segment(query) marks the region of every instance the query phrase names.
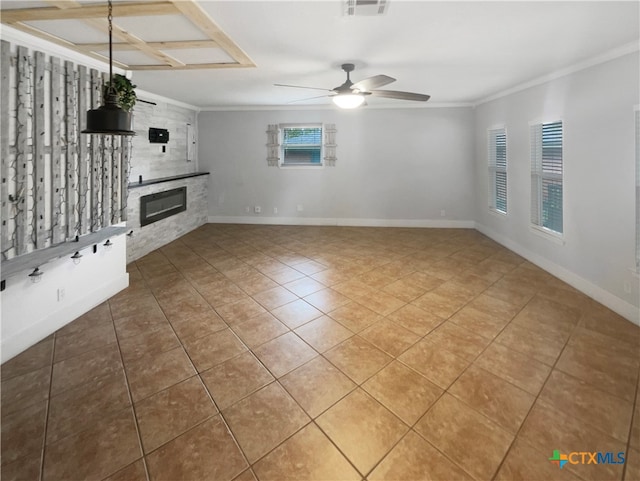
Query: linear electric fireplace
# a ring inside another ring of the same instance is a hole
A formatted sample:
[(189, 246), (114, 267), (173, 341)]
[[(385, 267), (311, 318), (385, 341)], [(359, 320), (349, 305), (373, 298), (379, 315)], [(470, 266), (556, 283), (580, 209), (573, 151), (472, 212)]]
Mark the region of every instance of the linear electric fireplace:
[(184, 211), (187, 209), (187, 186), (143, 196), (140, 199), (140, 221), (142, 227)]

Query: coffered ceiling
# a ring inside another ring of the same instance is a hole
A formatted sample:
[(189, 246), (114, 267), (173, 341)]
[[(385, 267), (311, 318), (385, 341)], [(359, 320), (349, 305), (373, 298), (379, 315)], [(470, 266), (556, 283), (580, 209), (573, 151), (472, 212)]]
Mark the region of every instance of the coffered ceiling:
[[(387, 0), (384, 15), (345, 15), (349, 2), (340, 0), (303, 1), (243, 0), (218, 1), (200, 0), (161, 1), (114, 1), (115, 60), (124, 68), (132, 70), (134, 81), (141, 89), (201, 107), (238, 108), (330, 105), (328, 98), (306, 100), (323, 92), (279, 87), (275, 83), (292, 84), (330, 89), (339, 85), (346, 79), (339, 65), (348, 61), (355, 64), (352, 81), (383, 73), (397, 79), (389, 88), (432, 95), (426, 106), (476, 102), (495, 94), (568, 67), (638, 51), (640, 10), (638, 1), (417, 1)], [(106, 54), (106, 12), (104, 0), (1, 1), (2, 22), (102, 59)], [(370, 106), (413, 106), (419, 103), (377, 98), (368, 100)]]

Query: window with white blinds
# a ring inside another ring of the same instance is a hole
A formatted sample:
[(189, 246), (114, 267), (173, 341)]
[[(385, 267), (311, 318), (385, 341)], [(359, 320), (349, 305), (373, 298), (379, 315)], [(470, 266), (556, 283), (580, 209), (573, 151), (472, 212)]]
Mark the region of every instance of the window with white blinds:
[(563, 234), (563, 124), (561, 120), (556, 122), (533, 124), (530, 128), (531, 156), (531, 223), (559, 234)]
[(507, 212), (507, 147), (506, 132), (504, 128), (489, 130), (488, 148), (489, 190), (489, 206), (491, 210), (506, 214)]
[(635, 110), (635, 129), (636, 151), (636, 272), (640, 272), (640, 110)]

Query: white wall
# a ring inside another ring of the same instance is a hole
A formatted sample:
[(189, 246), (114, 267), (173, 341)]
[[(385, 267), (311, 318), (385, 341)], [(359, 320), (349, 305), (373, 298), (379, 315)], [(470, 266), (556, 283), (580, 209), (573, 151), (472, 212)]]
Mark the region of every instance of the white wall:
[[(639, 103), (639, 65), (637, 52), (481, 105), (476, 108), (475, 188), (478, 193), (475, 216), (479, 229), (628, 318), (639, 323), (640, 289), (637, 275), (633, 275), (635, 244), (635, 225), (634, 106)], [(564, 246), (532, 232), (529, 221), (530, 195), (529, 121), (564, 120)], [(508, 215), (504, 217), (489, 213), (487, 193), (487, 129), (502, 123), (507, 128), (508, 162)]]
[[(125, 267), (126, 249), (125, 234), (111, 238), (112, 248), (108, 251), (100, 244), (96, 253), (92, 253), (92, 246), (80, 251), (83, 256), (80, 263), (76, 265), (68, 256), (43, 265), (39, 269), (44, 273), (38, 283), (32, 283), (28, 275), (30, 271), (24, 271), (6, 279), (6, 288), (1, 294), (1, 362), (6, 361), (94, 307), (103, 302), (128, 286), (128, 275)], [(59, 298), (58, 290), (65, 290)]]
[[(473, 113), (471, 108), (365, 109), (355, 111), (321, 110), (297, 110), (201, 112), (199, 116), (199, 157), (201, 169), (211, 171), (209, 206), (210, 221), (277, 223), (339, 223), (355, 225), (412, 225), (473, 226), (473, 200)], [(284, 169), (267, 166), (267, 127), (269, 123), (297, 123), (323, 122), (336, 124), (337, 161), (335, 166), (318, 169)], [(256, 204), (262, 208), (262, 214), (254, 214), (253, 208)], [(252, 208), (248, 215), (245, 211), (246, 207)]]

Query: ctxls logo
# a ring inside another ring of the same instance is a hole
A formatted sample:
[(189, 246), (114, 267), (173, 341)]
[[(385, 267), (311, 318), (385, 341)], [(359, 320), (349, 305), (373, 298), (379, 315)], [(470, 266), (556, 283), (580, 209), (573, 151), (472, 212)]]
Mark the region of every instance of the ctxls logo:
[(573, 465), (580, 464), (623, 464), (625, 461), (625, 452), (620, 452), (616, 453), (610, 452), (572, 452), (568, 454), (561, 454), (559, 450), (554, 450), (553, 455), (549, 460), (553, 464), (557, 465), (561, 469), (568, 463)]

